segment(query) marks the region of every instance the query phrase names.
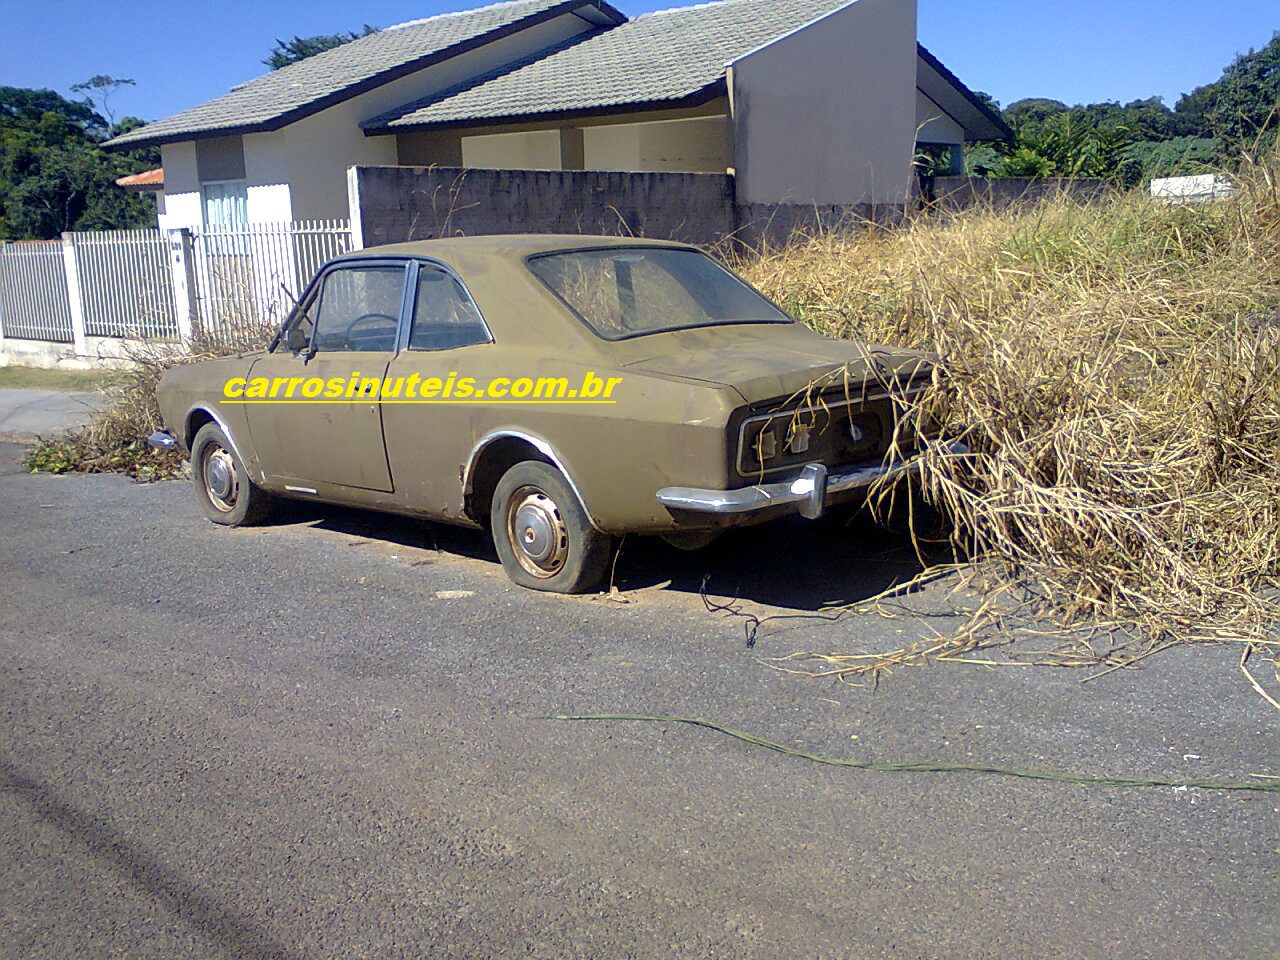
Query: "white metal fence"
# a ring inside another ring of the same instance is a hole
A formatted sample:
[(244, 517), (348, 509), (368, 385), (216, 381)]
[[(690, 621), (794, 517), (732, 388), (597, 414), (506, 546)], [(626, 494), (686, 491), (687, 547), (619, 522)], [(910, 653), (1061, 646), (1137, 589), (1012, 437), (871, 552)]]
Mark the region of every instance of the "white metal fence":
[(0, 246), (0, 335), (6, 338), (42, 340), (59, 343), (72, 343), (73, 333), (68, 284), (62, 244), (58, 241), (44, 242), (7, 243)]
[(89, 232), (65, 233), (64, 241), (74, 259), (86, 335), (97, 337), (172, 339), (178, 335), (177, 313), (175, 307), (172, 278), (168, 261), (168, 243), (159, 230)]
[(253, 225), (243, 228), (209, 228), (191, 235), (191, 250), (199, 320), (205, 333), (232, 337), (281, 320), (322, 264), (351, 250), (351, 233), (348, 220), (313, 220)]
[(89, 354), (88, 338), (131, 338), (170, 340), (190, 336), (197, 325), (204, 334), (217, 338), (233, 338), (280, 321), (322, 263), (352, 249), (350, 223), (344, 219), (255, 225), (234, 229), (146, 230), (66, 233), (61, 241), (0, 243), (0, 337), (73, 344), (77, 353)]

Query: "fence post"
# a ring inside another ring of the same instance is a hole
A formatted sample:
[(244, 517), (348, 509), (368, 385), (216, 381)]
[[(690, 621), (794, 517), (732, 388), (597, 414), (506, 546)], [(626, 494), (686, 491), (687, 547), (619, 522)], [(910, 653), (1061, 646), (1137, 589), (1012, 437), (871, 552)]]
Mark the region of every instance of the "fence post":
[(194, 246), (192, 232), (188, 227), (168, 229), (171, 273), (179, 339), (185, 344), (192, 339), (197, 315), (197, 290), (194, 266)]
[(85, 319), (84, 298), (81, 283), (74, 234), (65, 231), (62, 235), (62, 249), (67, 286), (72, 332), (73, 350), (77, 357), (89, 357), (85, 329)]
[[(0, 293), (2, 295), (3, 288), (6, 282), (6, 271), (4, 268), (4, 263), (5, 249), (7, 241), (0, 239)], [(0, 294), (0, 354), (4, 352), (4, 327), (3, 304), (4, 299)]]
[(360, 168), (356, 166), (350, 166), (347, 171), (347, 180), (351, 246), (352, 251), (364, 250), (365, 242), (363, 227), (363, 217), (361, 209)]

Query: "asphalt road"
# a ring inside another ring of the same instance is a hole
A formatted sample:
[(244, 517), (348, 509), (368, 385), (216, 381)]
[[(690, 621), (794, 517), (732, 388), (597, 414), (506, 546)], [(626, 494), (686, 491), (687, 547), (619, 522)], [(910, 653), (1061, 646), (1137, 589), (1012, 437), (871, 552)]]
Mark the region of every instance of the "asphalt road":
[(223, 531), (199, 519), (186, 484), (136, 485), (120, 478), (27, 476), (16, 464), (18, 447), (0, 448), (0, 956), (17, 958), (424, 957), (1275, 958), (1280, 950), (1280, 803), (1274, 795), (1076, 786), (958, 774), (878, 774), (821, 767), (687, 727), (545, 722), (545, 713), (630, 711), (698, 714), (820, 753), (883, 760), (942, 760), (1131, 775), (1240, 778), (1277, 769), (1277, 713), (1246, 687), (1230, 649), (1175, 650), (1136, 672), (1081, 685), (1078, 671), (944, 666), (899, 671), (872, 692), (769, 671), (757, 659), (805, 649), (871, 650), (928, 632), (924, 621), (774, 622), (747, 651), (740, 623), (704, 611), (696, 589), (708, 572), (711, 590), (801, 613), (837, 596), (871, 592), (912, 567), (899, 545), (870, 533), (840, 539), (791, 528), (739, 535), (702, 556), (631, 544), (617, 571), (628, 603), (531, 595), (508, 584), (479, 537), (345, 511), (297, 508), (263, 531)]

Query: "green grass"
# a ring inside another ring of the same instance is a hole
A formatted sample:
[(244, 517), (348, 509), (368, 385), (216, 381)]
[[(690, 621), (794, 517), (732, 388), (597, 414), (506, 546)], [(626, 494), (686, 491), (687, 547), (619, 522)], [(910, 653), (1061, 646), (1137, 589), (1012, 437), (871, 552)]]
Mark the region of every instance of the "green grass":
[(90, 371), (50, 370), (16, 366), (0, 366), (0, 389), (32, 389), (57, 390), (75, 392), (94, 392), (100, 390), (117, 375), (114, 371)]

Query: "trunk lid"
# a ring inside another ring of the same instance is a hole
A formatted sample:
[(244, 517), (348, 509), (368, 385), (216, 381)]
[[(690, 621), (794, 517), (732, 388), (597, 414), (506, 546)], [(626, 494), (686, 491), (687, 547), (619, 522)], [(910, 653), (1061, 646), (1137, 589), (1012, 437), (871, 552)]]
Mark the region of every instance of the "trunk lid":
[(804, 394), (812, 384), (821, 381), (823, 388), (841, 388), (847, 381), (854, 388), (866, 381), (924, 373), (933, 366), (927, 353), (825, 338), (800, 325), (776, 325), (760, 324), (675, 331), (625, 342), (617, 346), (630, 355), (622, 359), (624, 368), (731, 387), (750, 405)]

